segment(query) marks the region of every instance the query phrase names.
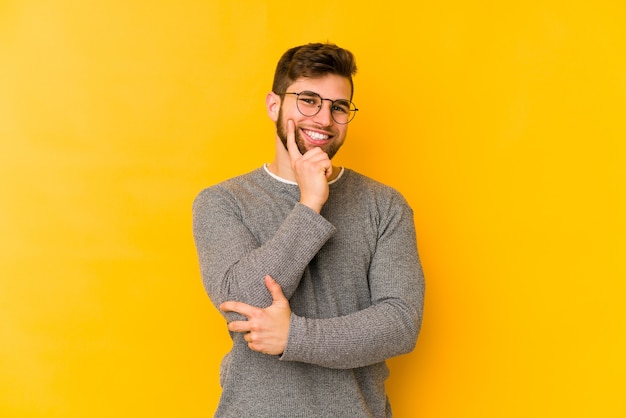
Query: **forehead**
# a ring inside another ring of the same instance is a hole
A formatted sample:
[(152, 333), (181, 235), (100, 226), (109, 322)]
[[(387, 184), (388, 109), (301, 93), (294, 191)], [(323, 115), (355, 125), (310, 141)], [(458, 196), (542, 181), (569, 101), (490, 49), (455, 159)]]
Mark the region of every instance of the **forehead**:
[(287, 91), (298, 93), (304, 91), (311, 91), (317, 93), (324, 98), (329, 98), (334, 100), (341, 99), (350, 99), (351, 95), (351, 88), (349, 79), (345, 77), (334, 74), (329, 74), (316, 78), (312, 78), (302, 77), (298, 79), (287, 88)]

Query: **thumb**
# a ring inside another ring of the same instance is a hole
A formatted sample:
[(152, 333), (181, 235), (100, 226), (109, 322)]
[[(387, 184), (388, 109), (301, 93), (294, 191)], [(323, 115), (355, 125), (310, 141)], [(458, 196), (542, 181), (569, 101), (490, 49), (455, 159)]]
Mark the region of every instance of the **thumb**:
[(278, 302), (288, 302), (283, 292), (281, 286), (269, 275), (265, 275), (265, 284), (269, 291), (273, 299), (273, 303)]

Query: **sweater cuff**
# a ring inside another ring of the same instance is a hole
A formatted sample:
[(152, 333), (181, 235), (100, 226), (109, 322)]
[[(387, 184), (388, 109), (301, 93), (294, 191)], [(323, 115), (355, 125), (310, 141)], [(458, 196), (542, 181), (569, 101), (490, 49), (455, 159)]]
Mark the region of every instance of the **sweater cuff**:
[(296, 348), (300, 346), (300, 339), (301, 341), (304, 333), (296, 331), (304, 329), (306, 318), (298, 316), (292, 312), (291, 315), (287, 341), (286, 346), (284, 351), (279, 358), (283, 361), (299, 361), (297, 355)]

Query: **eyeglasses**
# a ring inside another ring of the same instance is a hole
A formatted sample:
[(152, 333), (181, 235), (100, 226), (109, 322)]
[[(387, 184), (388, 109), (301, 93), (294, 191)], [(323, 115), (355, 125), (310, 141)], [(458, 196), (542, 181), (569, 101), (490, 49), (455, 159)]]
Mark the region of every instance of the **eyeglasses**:
[(296, 95), (296, 103), (298, 111), (303, 115), (309, 117), (314, 116), (320, 112), (323, 101), (331, 101), (331, 115), (333, 120), (339, 124), (348, 124), (354, 117), (358, 109), (351, 101), (344, 99), (333, 100), (331, 99), (323, 98), (317, 93), (309, 91), (304, 91), (299, 93), (291, 92), (286, 92), (282, 94)]

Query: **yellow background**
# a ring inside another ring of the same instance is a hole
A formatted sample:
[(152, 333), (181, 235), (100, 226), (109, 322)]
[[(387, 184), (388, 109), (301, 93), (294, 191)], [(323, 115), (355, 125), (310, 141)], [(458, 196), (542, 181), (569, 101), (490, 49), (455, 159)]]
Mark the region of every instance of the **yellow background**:
[(191, 202), (202, 187), (255, 168), (273, 158), (273, 128), (263, 109), (276, 61), (285, 49), (304, 42), (329, 40), (354, 51), (359, 68), (354, 100), (360, 108), (337, 162), (399, 188), (414, 208), (427, 285), (425, 320), (416, 351), (390, 361), (389, 394), (397, 417), (626, 417), (625, 257), (626, 253), (626, 3), (620, 0), (495, 2), (454, 0), (380, 3), (263, 1), (139, 1), (1, 0), (0, 13), (0, 417), (211, 417), (219, 396), (218, 365), (230, 344), (223, 324), (201, 286), (191, 231)]

